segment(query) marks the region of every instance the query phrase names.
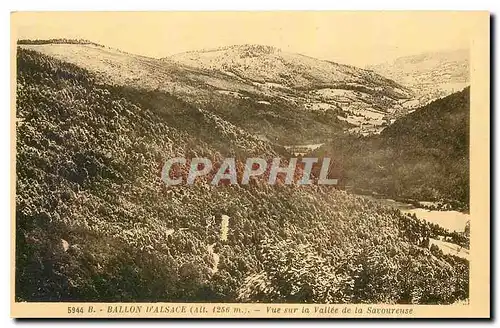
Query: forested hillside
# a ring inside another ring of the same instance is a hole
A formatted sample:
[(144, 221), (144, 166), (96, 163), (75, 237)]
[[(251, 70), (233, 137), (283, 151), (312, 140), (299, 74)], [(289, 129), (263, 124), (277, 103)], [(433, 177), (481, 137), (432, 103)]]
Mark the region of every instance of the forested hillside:
[[(164, 187), (159, 173), (163, 160), (174, 157), (275, 156), (279, 150), (208, 110), (191, 106), (167, 93), (106, 84), (92, 73), (78, 67), (35, 52), (18, 48), (17, 58), (16, 143), (16, 301), (181, 301), (258, 302), (451, 303), (468, 297), (468, 261), (427, 248), (433, 230), (422, 221), (358, 196), (319, 186), (212, 186), (202, 181), (190, 186)], [(221, 218), (224, 214), (228, 218), (227, 240), (221, 237)]]
[(329, 154), (343, 162), (349, 185), (355, 188), (373, 191), (389, 196), (409, 199), (442, 201), (457, 209), (468, 210), (469, 195), (469, 87), (464, 90), (433, 102), (396, 121), (385, 129), (380, 134), (367, 137), (349, 136), (340, 137), (316, 152), (320, 155)]

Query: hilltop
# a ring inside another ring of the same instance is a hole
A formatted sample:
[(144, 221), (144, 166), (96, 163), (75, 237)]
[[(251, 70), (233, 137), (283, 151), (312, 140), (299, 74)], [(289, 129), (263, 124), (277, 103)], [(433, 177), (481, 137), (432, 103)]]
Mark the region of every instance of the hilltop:
[(219, 71), (229, 75), (234, 75), (243, 79), (259, 83), (276, 83), (277, 87), (308, 90), (329, 89), (355, 90), (358, 86), (360, 91), (369, 94), (377, 94), (392, 100), (409, 98), (411, 94), (404, 88), (400, 88), (398, 84), (371, 71), (314, 58), (300, 54), (286, 52), (274, 47), (258, 45), (236, 45), (232, 46), (200, 51), (193, 51), (182, 53), (167, 57), (167, 60), (172, 60), (193, 67), (215, 71)]

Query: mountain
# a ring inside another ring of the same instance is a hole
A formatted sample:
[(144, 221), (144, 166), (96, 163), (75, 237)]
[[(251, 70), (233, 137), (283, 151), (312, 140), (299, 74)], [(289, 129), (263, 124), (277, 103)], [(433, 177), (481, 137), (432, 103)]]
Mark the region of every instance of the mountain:
[(401, 87), (396, 83), (370, 71), (318, 59), (295, 53), (286, 52), (274, 47), (258, 45), (237, 45), (202, 51), (194, 51), (177, 54), (166, 58), (199, 69), (219, 72), (255, 83), (270, 83), (277, 88), (288, 88), (308, 90), (308, 91), (328, 88), (337, 89), (354, 90), (358, 87), (368, 94), (379, 94), (390, 99), (401, 99), (409, 96), (407, 90), (397, 88)]
[[(202, 178), (192, 185), (165, 186), (159, 177), (163, 160), (175, 157), (207, 157), (215, 159), (236, 154), (242, 157), (277, 157), (281, 149), (261, 140), (213, 112), (198, 107), (165, 91), (113, 84), (108, 73), (98, 73), (35, 51), (17, 48), (16, 115), (16, 252), (15, 301), (186, 302), (364, 303), (400, 303), (449, 304), (468, 297), (468, 261), (429, 247), (429, 237), (433, 236), (432, 227), (414, 217), (364, 198), (325, 186), (213, 185)], [(120, 60), (104, 63), (110, 57), (100, 58), (107, 70)], [(112, 52), (121, 59), (142, 60)], [(44, 50), (67, 53), (53, 46)], [(100, 62), (91, 57), (87, 66)], [(86, 48), (75, 48), (81, 53), (90, 53)]]
[(426, 104), (433, 100), (440, 98), (461, 90), (470, 84), (469, 59), (470, 54), (468, 49), (460, 49), (460, 50), (426, 53), (418, 55), (398, 58), (392, 62), (371, 66), (369, 68), (376, 72), (385, 76), (411, 89), (415, 93), (416, 98), (404, 103), (404, 106), (408, 108), (415, 108)]
[(330, 109), (340, 109), (343, 113), (339, 118), (364, 129), (376, 128), (384, 125), (386, 119), (400, 114), (401, 108), (400, 104), (412, 97), (411, 91), (384, 77), (371, 71), (318, 59), (295, 53), (286, 52), (274, 47), (258, 45), (237, 45), (207, 50), (186, 52), (167, 57), (165, 61), (173, 61), (208, 72), (224, 74), (261, 88), (273, 90), (279, 97), (296, 101), (304, 109), (324, 111)]
[(82, 67), (98, 74), (102, 81), (107, 83), (169, 93), (195, 106), (211, 111), (262, 139), (285, 145), (323, 142), (348, 129), (380, 130), (388, 120), (398, 116), (402, 107), (398, 105), (412, 96), (407, 89), (373, 72), (353, 67), (320, 60), (297, 54), (286, 53), (274, 48), (262, 46), (234, 46), (212, 51), (190, 52), (173, 56), (162, 60), (135, 55), (90, 43), (48, 43), (36, 42), (29, 44), (26, 40), (21, 46)]
[(349, 181), (353, 188), (374, 191), (389, 197), (416, 200), (440, 201), (457, 209), (464, 210), (468, 209), (469, 199), (469, 136), (470, 90), (466, 87), (464, 90), (434, 101), (397, 120), (378, 135), (365, 137), (347, 136), (337, 139), (317, 150), (316, 156), (324, 156), (328, 153), (335, 158), (340, 158)]

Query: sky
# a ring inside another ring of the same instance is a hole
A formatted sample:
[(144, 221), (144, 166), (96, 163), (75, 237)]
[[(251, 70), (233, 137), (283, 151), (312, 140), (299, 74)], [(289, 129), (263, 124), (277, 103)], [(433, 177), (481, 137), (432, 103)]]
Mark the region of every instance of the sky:
[(313, 11), (307, 12), (86, 12), (14, 13), (12, 17), (13, 36), (20, 39), (73, 38), (82, 38), (125, 51), (151, 57), (164, 57), (184, 51), (207, 49), (236, 44), (259, 44), (275, 46), (285, 51), (301, 53), (309, 56), (362, 67), (391, 61), (399, 57), (429, 52), (470, 48), (474, 26), (481, 17), (477, 12), (326, 12)]

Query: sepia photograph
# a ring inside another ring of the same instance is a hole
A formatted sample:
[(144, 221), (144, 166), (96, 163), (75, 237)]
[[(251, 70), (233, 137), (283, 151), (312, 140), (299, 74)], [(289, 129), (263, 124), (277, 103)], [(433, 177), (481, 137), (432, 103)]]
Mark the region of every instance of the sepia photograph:
[(254, 12), (16, 12), (11, 14), (12, 98), (12, 317), (235, 317), (377, 318), (448, 317), (489, 317), (489, 210), (489, 30), (489, 12), (258, 11)]

